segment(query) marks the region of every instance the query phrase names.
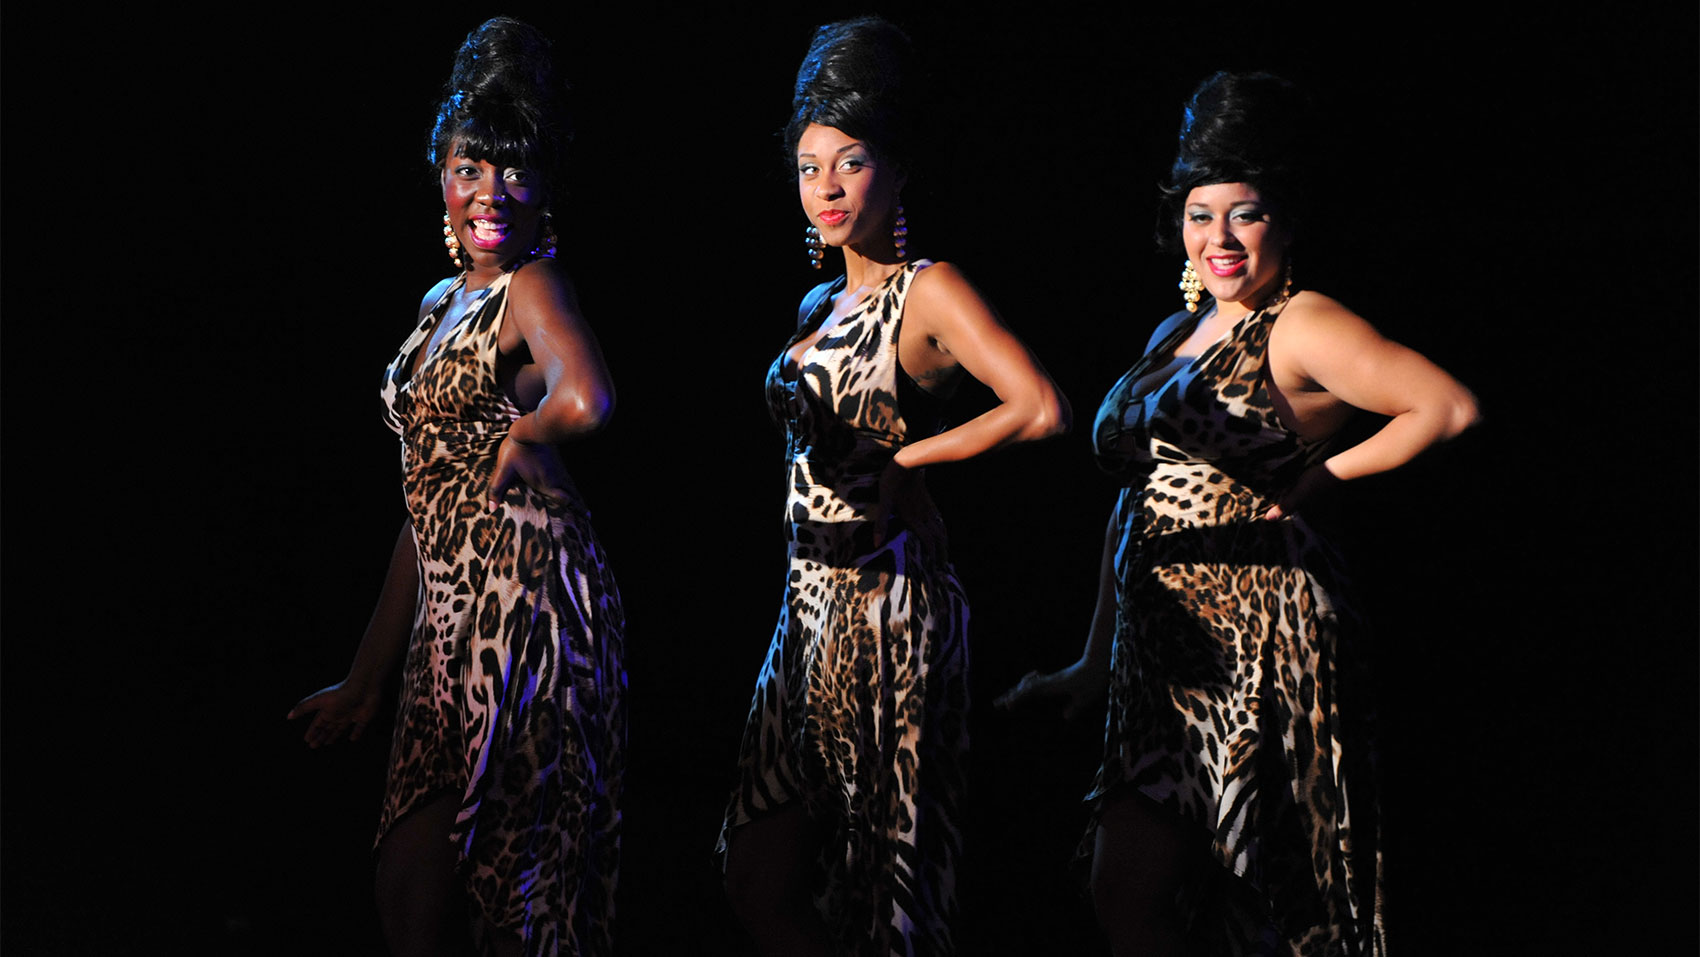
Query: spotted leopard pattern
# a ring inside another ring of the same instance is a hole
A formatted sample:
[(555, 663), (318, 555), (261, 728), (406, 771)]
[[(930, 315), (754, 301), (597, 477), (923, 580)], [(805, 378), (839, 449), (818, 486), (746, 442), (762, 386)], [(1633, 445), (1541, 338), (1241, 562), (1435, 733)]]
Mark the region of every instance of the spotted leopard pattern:
[(1099, 410), (1093, 437), (1101, 465), (1125, 481), (1115, 512), (1117, 612), (1104, 760), (1089, 798), (1095, 806), (1116, 787), (1129, 786), (1210, 831), (1214, 855), (1239, 878), (1188, 890), (1193, 932), (1208, 953), (1383, 955), (1379, 856), (1369, 752), (1362, 739), (1367, 710), (1355, 699), (1352, 617), (1338, 599), (1343, 581), (1334, 553), (1301, 518), (1267, 522), (1260, 516), (1324, 450), (1283, 427), (1266, 387), (1266, 345), (1281, 308), (1251, 313), (1164, 383), (1144, 395), (1131, 395), (1133, 383), (1168, 359), (1196, 326), (1184, 321), (1116, 384)]
[(495, 511), (487, 510), (485, 493), (500, 443), (521, 413), (496, 380), (497, 349), (511, 273), (504, 273), (411, 378), (407, 373), (449, 304), (455, 283), (406, 341), (385, 374), (386, 422), (401, 435), (404, 486), (420, 563), (420, 592), (404, 674), (379, 840), (400, 817), (446, 790), (461, 795), (452, 838), (460, 852), (459, 868), (477, 915), (488, 925), (521, 936), (528, 957), (609, 954), (620, 837), (619, 801), (625, 736), (622, 651), (623, 612), (614, 579), (582, 503), (553, 506), (523, 484), (507, 493)]
[(896, 345), (906, 292), (921, 263), (906, 265), (804, 353), (800, 368), (789, 360), (790, 349), (826, 322), (837, 283), (813, 291), (814, 307), (767, 374), (769, 406), (786, 429), (790, 467), (785, 519), (790, 568), (781, 613), (755, 693), (741, 749), (739, 783), (730, 803), (719, 847), (724, 851), (726, 832), (764, 813), (800, 800), (826, 832), (815, 899), (824, 920), (846, 954), (921, 957), (953, 953), (951, 926), (958, 909), (953, 876), (961, 848), (960, 804), (965, 782), (967, 694), (966, 603), (938, 533), (894, 525), (890, 539), (875, 549), (868, 515), (878, 500), (877, 480), (886, 463), (907, 441), (928, 435), (902, 413)]

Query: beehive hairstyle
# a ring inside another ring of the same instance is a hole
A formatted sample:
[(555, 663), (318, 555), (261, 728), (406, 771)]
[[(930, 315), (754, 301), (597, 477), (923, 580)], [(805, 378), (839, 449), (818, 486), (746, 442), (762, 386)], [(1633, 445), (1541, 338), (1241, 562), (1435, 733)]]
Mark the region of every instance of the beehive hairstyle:
[(1273, 218), (1291, 238), (1302, 235), (1307, 216), (1309, 157), (1317, 132), (1313, 107), (1302, 91), (1287, 81), (1267, 73), (1235, 74), (1220, 71), (1204, 80), (1185, 103), (1177, 154), (1163, 189), (1157, 238), (1167, 250), (1180, 251), (1179, 228), (1186, 199), (1192, 188), (1211, 184), (1245, 182), (1259, 191)]
[(902, 30), (883, 18), (867, 16), (818, 27), (796, 77), (791, 118), (782, 132), (787, 166), (795, 163), (797, 145), (805, 129), (812, 123), (830, 127), (869, 145), (876, 155), (907, 170), (912, 162), (912, 117), (913, 55), (910, 40)]
[(430, 164), (440, 168), (456, 151), (470, 159), (487, 161), (498, 166), (527, 168), (541, 175), (547, 189), (553, 191), (561, 181), (571, 134), (563, 106), (567, 85), (556, 76), (548, 39), (531, 26), (511, 18), (499, 17), (488, 20), (470, 33), (457, 52), (451, 74), (438, 107), (427, 155)]

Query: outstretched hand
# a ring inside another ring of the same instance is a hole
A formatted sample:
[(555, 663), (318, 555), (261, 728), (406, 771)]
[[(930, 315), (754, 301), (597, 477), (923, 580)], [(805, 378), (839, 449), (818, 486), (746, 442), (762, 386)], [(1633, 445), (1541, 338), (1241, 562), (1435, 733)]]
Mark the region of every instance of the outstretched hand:
[(1045, 675), (1031, 670), (1019, 680), (1017, 684), (994, 701), (995, 706), (1001, 710), (1009, 711), (1047, 699), (1061, 699), (1063, 717), (1070, 720), (1095, 709), (1107, 696), (1108, 676), (1102, 669), (1093, 667), (1083, 659), (1059, 670)]
[(551, 444), (521, 441), (510, 436), (504, 439), (499, 448), (488, 491), (488, 508), (493, 510), (498, 506), (506, 492), (517, 484), (522, 484), (535, 490), (552, 505), (563, 505), (571, 499), (570, 482), (567, 471), (555, 446)]
[(378, 711), (381, 695), (378, 690), (358, 687), (345, 680), (307, 696), (295, 705), (286, 717), (291, 720), (311, 714), (312, 718), (304, 735), (304, 739), (310, 748), (315, 749), (338, 742), (346, 734), (349, 741), (357, 741)]

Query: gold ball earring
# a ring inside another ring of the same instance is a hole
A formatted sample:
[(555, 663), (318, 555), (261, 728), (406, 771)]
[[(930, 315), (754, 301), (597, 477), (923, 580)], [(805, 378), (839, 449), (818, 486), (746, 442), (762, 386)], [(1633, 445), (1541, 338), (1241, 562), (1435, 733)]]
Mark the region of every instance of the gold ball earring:
[(445, 210), (443, 217), (443, 225), (444, 243), (452, 260), (457, 268), (464, 268), (461, 257), (461, 247), (452, 225), (449, 213)]
[(1197, 311), (1203, 287), (1201, 280), (1189, 258), (1184, 264), (1180, 282), (1178, 287), (1182, 292), (1186, 312), (1193, 313)]
[(893, 229), (893, 236), (896, 258), (904, 261), (907, 257), (906, 246), (907, 226), (903, 208), (900, 202), (896, 208), (896, 216)]
[(1284, 264), (1284, 269), (1283, 284), (1281, 290), (1276, 299), (1277, 304), (1286, 302), (1290, 298), (1292, 291), (1292, 273), (1291, 264), (1290, 260)]

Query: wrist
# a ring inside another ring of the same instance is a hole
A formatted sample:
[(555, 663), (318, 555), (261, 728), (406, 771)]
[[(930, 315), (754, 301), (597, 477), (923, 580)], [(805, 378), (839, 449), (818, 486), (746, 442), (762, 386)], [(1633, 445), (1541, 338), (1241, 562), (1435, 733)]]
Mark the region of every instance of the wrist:
[(512, 423), (507, 434), (508, 439), (526, 445), (537, 445), (546, 444), (546, 440), (538, 432), (538, 423), (536, 411), (525, 413)]

